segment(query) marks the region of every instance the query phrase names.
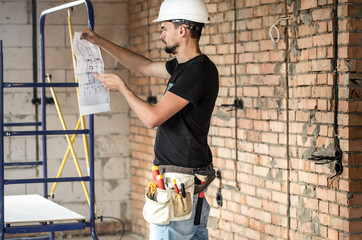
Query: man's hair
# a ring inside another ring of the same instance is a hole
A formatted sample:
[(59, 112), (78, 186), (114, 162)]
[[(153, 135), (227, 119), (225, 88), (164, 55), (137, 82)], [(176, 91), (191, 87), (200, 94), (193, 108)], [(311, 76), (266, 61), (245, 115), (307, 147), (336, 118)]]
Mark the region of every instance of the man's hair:
[(204, 23), (199, 23), (191, 21), (180, 19), (176, 19), (178, 20), (170, 20), (170, 22), (172, 22), (175, 28), (176, 28), (184, 24), (186, 25), (187, 29), (189, 29), (191, 34), (191, 38), (192, 38), (198, 41), (200, 39), (202, 30), (204, 26)]

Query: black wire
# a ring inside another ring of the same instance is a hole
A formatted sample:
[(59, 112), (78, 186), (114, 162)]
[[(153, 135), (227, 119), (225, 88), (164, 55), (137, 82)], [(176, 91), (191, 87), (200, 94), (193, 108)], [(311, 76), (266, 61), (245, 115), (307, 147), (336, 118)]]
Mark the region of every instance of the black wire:
[(125, 225), (123, 221), (121, 219), (113, 217), (107, 216), (102, 216), (103, 219), (108, 218), (108, 219), (112, 219), (116, 220), (120, 222), (122, 226), (122, 233), (119, 240), (123, 239), (123, 238), (125, 234)]
[(342, 157), (342, 151), (340, 147), (340, 141), (338, 135), (338, 131), (339, 127), (338, 122), (338, 116), (339, 94), (339, 89), (338, 80), (339, 76), (338, 67), (338, 47), (339, 49), (338, 40), (338, 34), (339, 30), (338, 25), (338, 9), (339, 1), (335, 0), (333, 15), (334, 21), (333, 41), (334, 53), (333, 61), (332, 61), (334, 73), (333, 88), (334, 86), (333, 92), (335, 101), (334, 106), (334, 120), (333, 124), (334, 134), (334, 140), (335, 156), (312, 155), (308, 160), (311, 160), (320, 165), (324, 164), (328, 164), (336, 161), (335, 170), (336, 174), (328, 178), (333, 178), (339, 175), (343, 172)]
[(314, 164), (319, 165), (329, 164), (335, 161), (336, 160), (329, 160), (327, 161), (321, 162), (317, 162)]
[[(37, 47), (37, 4), (36, 0), (32, 0), (32, 46), (33, 66), (33, 82), (37, 84), (38, 78), (38, 65), (37, 60), (38, 62)], [(38, 161), (40, 160), (39, 151), (39, 137), (37, 134), (35, 137), (35, 152), (36, 160)], [(39, 121), (38, 104), (34, 104), (35, 110), (35, 122)], [(33, 90), (33, 100), (39, 99), (38, 98), (38, 89), (34, 87)], [(38, 131), (39, 127), (35, 125), (35, 130)]]
[(338, 75), (339, 75), (338, 70), (338, 47), (339, 49), (338, 40), (338, 34), (339, 30), (338, 19), (338, 4), (339, 4), (338, 0), (335, 0), (334, 19), (334, 28), (335, 28), (333, 33), (334, 51), (334, 58), (332, 64), (333, 64), (334, 76), (334, 95), (335, 99), (334, 110), (334, 133), (336, 137), (337, 141), (337, 145), (335, 146), (339, 147), (338, 128), (338, 110), (339, 96)]

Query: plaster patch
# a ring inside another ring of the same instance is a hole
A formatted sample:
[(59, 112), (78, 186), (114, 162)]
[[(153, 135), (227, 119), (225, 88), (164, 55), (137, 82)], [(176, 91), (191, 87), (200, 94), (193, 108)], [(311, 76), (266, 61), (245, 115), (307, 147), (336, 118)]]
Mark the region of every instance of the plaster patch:
[(303, 24), (307, 25), (311, 25), (313, 18), (312, 20), (312, 15), (309, 13), (304, 14), (301, 18), (301, 19), (303, 23)]
[(216, 117), (223, 120), (228, 121), (232, 118), (231, 117), (229, 114), (225, 113), (222, 111), (218, 110), (215, 115)]
[(266, 177), (267, 180), (269, 180), (273, 181), (274, 179), (272, 174), (272, 170), (270, 169), (267, 174)]
[(299, 220), (303, 223), (311, 222), (310, 221), (311, 217), (311, 213), (309, 209), (306, 208), (305, 204), (304, 199), (299, 199), (298, 204), (297, 211)]
[(275, 180), (280, 183), (283, 183), (283, 172), (279, 170), (276, 172), (276, 175)]
[(312, 219), (311, 226), (311, 230), (314, 234), (319, 235), (320, 233), (320, 227), (319, 218), (316, 217)]
[(302, 195), (305, 196), (311, 196), (312, 190), (310, 188), (306, 187), (303, 191)]

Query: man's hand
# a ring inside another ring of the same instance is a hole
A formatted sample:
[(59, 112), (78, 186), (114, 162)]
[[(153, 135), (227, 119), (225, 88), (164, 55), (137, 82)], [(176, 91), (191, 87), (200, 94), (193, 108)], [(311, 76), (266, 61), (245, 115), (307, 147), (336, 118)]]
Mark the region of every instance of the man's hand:
[(100, 80), (107, 89), (112, 90), (116, 90), (120, 92), (124, 97), (132, 109), (139, 118), (144, 124), (147, 128), (154, 128), (160, 125), (171, 117), (179, 111), (189, 103), (189, 101), (180, 97), (177, 95), (169, 91), (164, 95), (160, 102), (154, 105), (147, 102), (143, 100), (136, 95), (131, 91), (123, 80), (118, 76), (114, 74), (97, 74), (93, 73), (94, 77)]
[(93, 76), (102, 82), (104, 86), (105, 87), (110, 90), (116, 90), (121, 92), (121, 94), (123, 89), (127, 88), (127, 87), (124, 81), (118, 76), (114, 74), (105, 74), (107, 73), (99, 74), (93, 73)]
[(79, 37), (82, 39), (88, 40), (90, 42), (96, 45), (99, 45), (100, 44), (100, 40), (103, 38), (101, 37), (91, 30), (90, 29), (86, 29), (81, 31), (80, 32), (81, 36)]

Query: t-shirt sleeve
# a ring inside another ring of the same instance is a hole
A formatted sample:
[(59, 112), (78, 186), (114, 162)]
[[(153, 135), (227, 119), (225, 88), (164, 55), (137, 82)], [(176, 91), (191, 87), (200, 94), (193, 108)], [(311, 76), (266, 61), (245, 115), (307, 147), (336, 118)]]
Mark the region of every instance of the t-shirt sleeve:
[(188, 68), (183, 71), (177, 79), (169, 90), (171, 92), (191, 102), (196, 106), (206, 90), (206, 85), (207, 73), (204, 68), (197, 64), (194, 64)]
[(177, 65), (177, 63), (176, 59), (172, 59), (172, 60), (166, 62), (166, 69), (170, 75), (172, 75)]

